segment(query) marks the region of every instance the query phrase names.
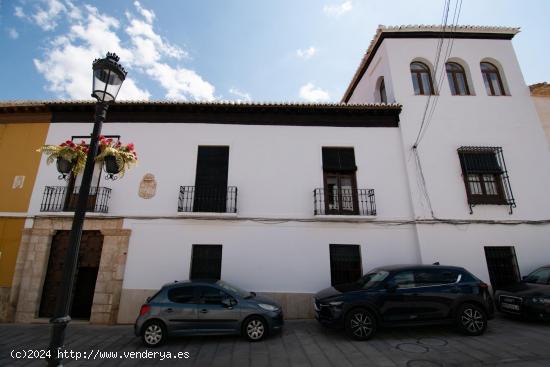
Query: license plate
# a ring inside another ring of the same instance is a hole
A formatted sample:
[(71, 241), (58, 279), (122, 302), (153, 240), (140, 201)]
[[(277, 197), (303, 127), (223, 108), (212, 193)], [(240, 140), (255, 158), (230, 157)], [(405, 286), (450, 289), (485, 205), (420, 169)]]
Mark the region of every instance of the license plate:
[(506, 303), (501, 303), (501, 306), (502, 308), (511, 310), (518, 311), (520, 310), (520, 306), (519, 305), (515, 305)]

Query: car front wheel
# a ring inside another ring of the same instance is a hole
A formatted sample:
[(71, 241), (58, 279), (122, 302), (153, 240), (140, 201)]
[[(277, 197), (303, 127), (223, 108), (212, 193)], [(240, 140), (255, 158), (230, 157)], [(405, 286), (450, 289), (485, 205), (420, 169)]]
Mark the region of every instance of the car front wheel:
[(165, 341), (167, 336), (166, 333), (166, 329), (164, 325), (161, 321), (154, 320), (147, 323), (144, 327), (142, 335), (142, 340), (145, 346), (153, 348), (162, 345)]
[(347, 314), (345, 322), (345, 326), (347, 334), (352, 338), (358, 340), (367, 340), (371, 338), (374, 334), (376, 330), (376, 320), (372, 314), (372, 313), (365, 309), (359, 308), (351, 311)]
[(253, 316), (246, 320), (243, 326), (243, 334), (248, 340), (252, 342), (256, 342), (262, 340), (266, 336), (267, 332), (267, 324), (262, 318), (257, 316)]
[(473, 336), (477, 336), (483, 334), (487, 327), (487, 318), (486, 314), (482, 308), (476, 305), (472, 304), (464, 304), (459, 307), (457, 315), (457, 324), (460, 331), (467, 335)]

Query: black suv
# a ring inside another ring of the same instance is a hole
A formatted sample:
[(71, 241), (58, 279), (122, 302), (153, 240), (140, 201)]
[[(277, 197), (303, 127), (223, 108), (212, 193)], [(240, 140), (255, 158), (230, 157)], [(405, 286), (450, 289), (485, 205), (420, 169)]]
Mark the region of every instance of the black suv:
[(345, 328), (349, 336), (358, 340), (366, 340), (372, 337), (379, 326), (423, 325), (428, 324), (454, 324), (466, 335), (480, 335), (487, 329), (487, 320), (493, 318), (494, 308), (487, 284), (479, 280), (465, 269), (458, 267), (435, 265), (397, 265), (374, 269), (354, 283), (331, 287), (317, 293), (314, 302), (316, 318), (322, 325), (338, 328)]

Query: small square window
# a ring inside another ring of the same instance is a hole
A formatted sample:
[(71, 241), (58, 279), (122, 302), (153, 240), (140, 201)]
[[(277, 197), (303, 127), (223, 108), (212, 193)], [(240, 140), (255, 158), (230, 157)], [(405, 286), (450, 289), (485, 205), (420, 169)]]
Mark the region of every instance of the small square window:
[(347, 245), (331, 244), (330, 249), (331, 284), (334, 286), (340, 284), (351, 283), (359, 279), (362, 274), (361, 257), (359, 245)]
[(190, 279), (214, 279), (219, 280), (221, 276), (222, 254), (222, 245), (193, 245), (192, 254), (192, 259), (190, 275)]

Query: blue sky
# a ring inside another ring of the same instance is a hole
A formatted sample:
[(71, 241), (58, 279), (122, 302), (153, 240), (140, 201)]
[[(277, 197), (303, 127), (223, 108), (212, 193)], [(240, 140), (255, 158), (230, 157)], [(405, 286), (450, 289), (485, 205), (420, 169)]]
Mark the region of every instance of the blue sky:
[[(379, 24), (391, 25), (412, 24), (439, 24), (445, 0), (261, 0), (139, 0), (107, 0), (91, 1), (69, 0), (0, 0), (0, 47), (2, 51), (0, 81), (0, 99), (89, 99), (91, 84), (91, 64), (94, 58), (104, 56), (106, 51), (116, 52), (129, 72), (129, 77), (122, 88), (118, 99), (183, 100), (339, 101)], [(459, 24), (517, 26), (523, 30), (513, 41), (527, 84), (550, 80), (550, 28), (546, 17), (550, 14), (550, 0), (463, 0)], [(451, 0), (452, 7), (459, 0)]]

